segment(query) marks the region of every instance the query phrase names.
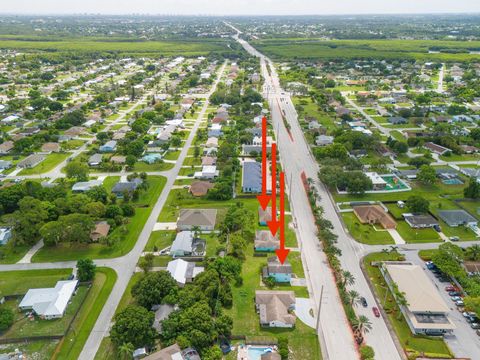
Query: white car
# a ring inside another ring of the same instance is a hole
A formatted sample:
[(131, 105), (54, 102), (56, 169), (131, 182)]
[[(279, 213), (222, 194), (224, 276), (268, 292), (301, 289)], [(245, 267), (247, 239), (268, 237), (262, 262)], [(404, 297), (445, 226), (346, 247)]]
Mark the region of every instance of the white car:
[(456, 302), (455, 300), (455, 305), (458, 306), (464, 306), (464, 302), (461, 300), (457, 300)]

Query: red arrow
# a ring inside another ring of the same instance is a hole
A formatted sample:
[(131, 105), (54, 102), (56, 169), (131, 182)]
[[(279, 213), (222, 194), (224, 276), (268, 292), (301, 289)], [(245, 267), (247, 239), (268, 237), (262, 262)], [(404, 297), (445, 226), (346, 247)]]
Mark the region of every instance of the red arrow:
[(257, 196), (257, 198), (263, 210), (266, 209), (271, 197), (267, 195), (267, 156), (267, 120), (265, 116), (262, 119), (262, 194)]
[(281, 172), (280, 175), (280, 248), (276, 250), (277, 256), (282, 265), (284, 263), (290, 251), (290, 250), (285, 248), (285, 221), (284, 217), (285, 213), (285, 203), (284, 199), (285, 195), (285, 185), (284, 172)]
[(272, 165), (272, 175), (271, 173), (272, 181), (272, 188), (271, 199), (272, 203), (271, 212), (272, 217), (271, 221), (268, 221), (267, 224), (273, 236), (275, 236), (279, 228), (280, 224), (277, 220), (276, 197), (276, 143), (272, 143), (271, 153)]

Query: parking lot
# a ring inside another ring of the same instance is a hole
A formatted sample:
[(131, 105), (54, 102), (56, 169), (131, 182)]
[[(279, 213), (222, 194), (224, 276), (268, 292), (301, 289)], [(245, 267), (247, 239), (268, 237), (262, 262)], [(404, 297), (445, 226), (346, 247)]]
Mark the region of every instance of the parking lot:
[(442, 282), (436, 277), (432, 271), (428, 270), (425, 262), (418, 257), (418, 253), (415, 251), (410, 251), (405, 253), (407, 260), (423, 267), (428, 277), (429, 277), (438, 289), (440, 294), (452, 311), (449, 314), (450, 318), (456, 327), (453, 333), (445, 336), (444, 339), (448, 345), (457, 357), (467, 357), (473, 359), (480, 359), (480, 336), (475, 332), (478, 330), (472, 329), (470, 324), (459, 309), (462, 307), (457, 307), (449, 294), (449, 292), (445, 290), (446, 287), (452, 285), (448, 282)]

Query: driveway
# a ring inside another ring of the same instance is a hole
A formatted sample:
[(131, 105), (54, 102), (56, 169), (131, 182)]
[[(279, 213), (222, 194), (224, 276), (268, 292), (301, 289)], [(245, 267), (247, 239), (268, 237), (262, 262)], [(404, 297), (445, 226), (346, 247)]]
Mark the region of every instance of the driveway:
[(168, 230), (176, 230), (177, 228), (176, 222), (157, 222), (154, 226), (153, 231)]
[(406, 243), (404, 239), (402, 237), (398, 232), (396, 229), (388, 229), (389, 234), (390, 234), (397, 245), (402, 245)]
[(312, 316), (313, 310), (312, 305), (312, 301), (308, 298), (296, 298), (295, 309), (295, 314), (303, 323), (312, 328), (315, 328), (316, 324), (315, 318)]

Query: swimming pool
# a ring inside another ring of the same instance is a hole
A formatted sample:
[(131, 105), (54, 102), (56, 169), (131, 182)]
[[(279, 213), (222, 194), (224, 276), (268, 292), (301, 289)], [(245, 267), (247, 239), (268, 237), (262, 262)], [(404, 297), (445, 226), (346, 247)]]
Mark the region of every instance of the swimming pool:
[(463, 184), (463, 181), (457, 178), (452, 178), (450, 179), (446, 179), (442, 180), (443, 183), (447, 185), (458, 185)]
[(261, 360), (261, 355), (268, 352), (272, 352), (272, 348), (270, 347), (249, 347), (248, 350), (248, 360)]

